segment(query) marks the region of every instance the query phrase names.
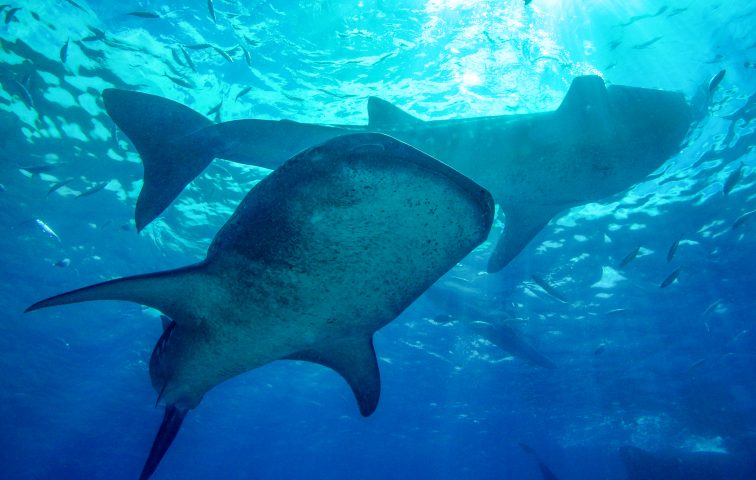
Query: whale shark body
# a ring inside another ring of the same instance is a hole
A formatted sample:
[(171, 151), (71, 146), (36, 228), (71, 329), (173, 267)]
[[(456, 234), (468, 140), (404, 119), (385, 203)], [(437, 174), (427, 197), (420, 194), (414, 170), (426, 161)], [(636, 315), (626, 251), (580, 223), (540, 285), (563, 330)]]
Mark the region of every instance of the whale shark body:
[(688, 451), (650, 452), (634, 446), (624, 445), (619, 448), (618, 454), (627, 474), (627, 480), (750, 480), (756, 478), (756, 461), (752, 455), (741, 455), (722, 452)]
[(489, 259), (488, 272), (495, 272), (506, 266), (557, 213), (571, 207), (598, 200), (627, 189), (654, 171), (669, 157), (677, 152), (691, 122), (690, 108), (681, 93), (622, 86), (606, 86), (599, 76), (584, 76), (575, 78), (559, 109), (549, 112), (451, 120), (423, 121), (376, 97), (368, 99), (369, 125), (323, 125), (252, 119), (231, 121), (217, 124), (185, 106), (164, 98), (142, 93), (112, 89), (102, 92), (105, 108), (113, 120), (129, 137), (139, 152), (144, 165), (144, 183), (138, 199), (135, 213), (137, 229), (141, 230), (159, 215), (215, 157), (274, 169), (294, 154), (334, 137), (355, 132), (378, 132), (388, 134), (451, 166), (489, 190), (505, 214), (505, 230)]
[(362, 415), (370, 415), (376, 408), (380, 392), (379, 370), (372, 342), (373, 333), (390, 322), (436, 280), (487, 238), (493, 219), (494, 201), (486, 190), (449, 167), (407, 145), (385, 135), (366, 133), (336, 137), (300, 153), (256, 184), (214, 238), (202, 263), (173, 270), (117, 279), (54, 296), (31, 305), (26, 311), (76, 302), (109, 299), (133, 301), (156, 308), (170, 318), (153, 351), (149, 366), (152, 384), (167, 408), (140, 478), (146, 479), (153, 473), (177, 433), (187, 411), (196, 407), (209, 389), (234, 376), (279, 359), (305, 360), (326, 366), (340, 374), (352, 388)]
[(500, 320), (484, 321), (477, 320), (468, 323), (468, 328), (477, 333), (501, 349), (514, 357), (519, 358), (532, 365), (549, 369), (553, 369), (557, 367), (555, 363), (548, 357), (539, 351), (524, 338), (512, 325)]
[(453, 309), (454, 313), (437, 315), (434, 319), (437, 323), (445, 323), (453, 321), (458, 321), (473, 333), (480, 336), (509, 355), (522, 360), (531, 365), (549, 369), (557, 368), (556, 363), (533, 346), (515, 326), (513, 321), (508, 321), (505, 315), (498, 313), (483, 313), (471, 305), (463, 305), (464, 308)]

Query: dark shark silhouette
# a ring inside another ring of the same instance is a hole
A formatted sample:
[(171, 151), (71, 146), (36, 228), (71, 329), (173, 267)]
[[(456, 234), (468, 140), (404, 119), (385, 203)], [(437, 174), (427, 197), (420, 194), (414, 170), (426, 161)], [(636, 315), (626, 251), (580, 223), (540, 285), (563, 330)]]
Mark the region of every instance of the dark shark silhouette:
[(511, 355), (521, 359), (532, 365), (550, 369), (557, 368), (557, 365), (548, 357), (539, 351), (522, 336), (512, 325), (500, 320), (493, 319), (490, 321), (480, 321), (478, 320), (467, 323), (467, 327)]
[(536, 461), (540, 471), (543, 480), (558, 480), (558, 477), (554, 473), (542, 459), (538, 453), (534, 449), (528, 445), (522, 442), (518, 442), (518, 444), (524, 452), (528, 454), (533, 456)]
[(252, 189), (214, 239), (203, 262), (183, 268), (113, 280), (61, 294), (33, 304), (26, 311), (83, 301), (111, 299), (137, 302), (160, 310), (171, 319), (158, 341), (150, 359), (151, 382), (167, 409), (140, 478), (146, 479), (153, 473), (178, 431), (187, 411), (196, 407), (206, 392), (229, 378), (279, 359), (305, 360), (327, 366), (341, 375), (352, 388), (362, 415), (370, 415), (377, 406), (380, 390), (379, 370), (372, 343), (373, 333), (391, 321), (443, 274), (486, 239), (493, 220), (493, 199), (487, 191), (447, 166), (401, 142), (381, 134), (357, 134), (338, 137), (298, 154), (260, 182)]
[(625, 190), (651, 173), (678, 150), (691, 122), (690, 109), (681, 93), (621, 86), (606, 86), (599, 76), (584, 76), (575, 79), (559, 108), (552, 112), (436, 121), (423, 121), (378, 98), (368, 99), (369, 124), (365, 126), (336, 126), (305, 124), (290, 121), (238, 120), (215, 124), (200, 114), (176, 102), (148, 94), (112, 89), (103, 91), (105, 108), (111, 117), (133, 142), (144, 163), (144, 183), (138, 199), (135, 213), (137, 229), (141, 230), (159, 215), (215, 157), (273, 169), (299, 151), (344, 133), (369, 131), (386, 133), (448, 164), (490, 190), (506, 215), (506, 228), (488, 263), (488, 272), (495, 272), (506, 266), (556, 214), (570, 207), (594, 201)]
[[(551, 369), (557, 368), (557, 364), (550, 358), (536, 348), (520, 330), (516, 325), (520, 321), (510, 312), (497, 308), (493, 305), (468, 301), (464, 301), (459, 298), (459, 291), (452, 290), (457, 282), (447, 281), (445, 284), (441, 282), (427, 291), (423, 297), (431, 301), (445, 312), (434, 317), (434, 323), (444, 324), (455, 322), (470, 332), (484, 339), (500, 349), (507, 354), (522, 360), (531, 365)], [(474, 290), (473, 285), (465, 285), (470, 291)]]
[(634, 446), (625, 445), (619, 448), (619, 456), (627, 471), (627, 480), (753, 480), (756, 476), (756, 459), (750, 455), (740, 456), (723, 452), (695, 452), (673, 451), (664, 453), (650, 452)]

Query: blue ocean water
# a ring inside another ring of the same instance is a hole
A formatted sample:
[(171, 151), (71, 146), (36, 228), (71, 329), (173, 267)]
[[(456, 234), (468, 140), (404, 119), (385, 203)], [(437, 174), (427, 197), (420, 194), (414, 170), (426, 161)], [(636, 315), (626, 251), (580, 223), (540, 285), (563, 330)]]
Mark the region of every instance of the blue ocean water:
[[(506, 1), (214, 2), (215, 22), (205, 2), (28, 0), (3, 6), (0, 15), (0, 202), (2, 215), (0, 358), (0, 477), (17, 479), (137, 478), (163, 414), (148, 376), (149, 355), (162, 329), (157, 311), (125, 302), (92, 302), (23, 314), (23, 309), (41, 298), (115, 277), (169, 269), (201, 260), (214, 234), (266, 170), (221, 160), (214, 161), (157, 220), (137, 235), (133, 218), (143, 172), (139, 154), (103, 111), (101, 90), (114, 86), (164, 96), (207, 114), (216, 121), (253, 118), (332, 124), (367, 124), (366, 97), (379, 96), (423, 119), (450, 119), (541, 112), (556, 109), (577, 75), (600, 75), (609, 84), (682, 92), (691, 103), (717, 72), (726, 71), (679, 151), (646, 180), (601, 201), (564, 210), (500, 273), (486, 274), (486, 261), (504, 224), (499, 216), (490, 238), (374, 338), (383, 383), (380, 403), (374, 415), (362, 419), (347, 384), (334, 372), (307, 362), (280, 361), (238, 376), (211, 390), (191, 413), (153, 478), (540, 479), (539, 460), (561, 479), (628, 479), (617, 451), (625, 444), (682, 458), (697, 452), (717, 452), (733, 459), (756, 458), (756, 336), (753, 313), (756, 219), (743, 215), (755, 210), (756, 8), (746, 2), (561, 2), (557, 0)], [(465, 326), (483, 312), (504, 318), (524, 340), (558, 367), (541, 369), (509, 353)], [(556, 289), (564, 303), (540, 287), (534, 276)], [(678, 280), (663, 289), (659, 284), (679, 267)], [(440, 317), (462, 312), (464, 318), (445, 323)]]

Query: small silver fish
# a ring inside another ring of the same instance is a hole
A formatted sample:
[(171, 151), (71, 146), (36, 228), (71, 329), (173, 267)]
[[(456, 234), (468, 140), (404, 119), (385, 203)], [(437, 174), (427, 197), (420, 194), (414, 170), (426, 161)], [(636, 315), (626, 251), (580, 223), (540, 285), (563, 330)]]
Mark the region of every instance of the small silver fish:
[(233, 59), (229, 54), (219, 47), (215, 46), (211, 47), (218, 53), (226, 60), (229, 62), (233, 62)]
[(195, 88), (193, 84), (188, 81), (181, 78), (166, 74), (163, 75), (168, 78), (170, 80), (175, 84), (182, 87), (190, 89), (194, 89)]
[(244, 88), (236, 95), (235, 100), (236, 101), (238, 101), (239, 98), (245, 95), (251, 91), (251, 87), (249, 86), (248, 86)]
[(679, 246), (680, 240), (676, 240), (670, 247), (668, 251), (666, 259), (667, 259), (667, 262), (670, 262), (674, 257)]
[(105, 188), (110, 182), (108, 181), (104, 181), (78, 194), (75, 198), (80, 198), (92, 195), (99, 192)]
[(212, 18), (213, 22), (217, 24), (217, 21), (214, 9), (213, 0), (207, 0), (207, 4), (210, 17)]
[(76, 8), (77, 8), (83, 11), (87, 11), (85, 9), (78, 4), (72, 0), (66, 0), (67, 2)]
[(68, 258), (64, 258), (52, 264), (56, 267), (63, 268), (70, 266), (71, 260)]
[(36, 175), (49, 172), (55, 169), (58, 166), (54, 164), (39, 164), (37, 165), (25, 165), (19, 166), (19, 169), (25, 171), (32, 175)]
[(150, 19), (157, 19), (161, 17), (158, 13), (149, 11), (134, 11), (132, 12), (127, 13), (127, 15), (141, 18)]
[(718, 308), (721, 303), (721, 299), (718, 299), (712, 303), (704, 310), (703, 315), (704, 316), (706, 316)]
[(15, 7), (10, 9), (6, 12), (5, 19), (5, 24), (9, 24), (12, 21), (18, 22), (19, 21), (16, 17), (15, 19), (15, 14), (23, 8), (21, 7)]
[(567, 299), (557, 291), (554, 287), (549, 284), (542, 278), (536, 275), (532, 275), (532, 278), (535, 283), (548, 294), (552, 297), (559, 301), (563, 303), (569, 303)]
[(189, 54), (185, 48), (181, 45), (179, 45), (185, 60), (186, 60), (187, 65), (195, 72), (197, 72), (197, 70)]
[(439, 314), (433, 318), (434, 323), (447, 324), (454, 321), (455, 321), (455, 317), (449, 314)]
[(726, 73), (725, 68), (713, 76), (709, 82), (708, 89), (709, 95), (712, 95), (716, 89), (723, 79)]
[(175, 63), (183, 67), (184, 67), (188, 66), (185, 61), (185, 60), (181, 58), (181, 56), (176, 48), (171, 48), (171, 51), (172, 57)]
[(26, 84), (14, 79), (11, 80), (16, 84), (19, 89), (20, 95), (25, 104), (26, 103), (28, 107), (33, 108), (34, 104), (33, 97), (32, 97), (28, 88), (28, 79)]
[(57, 235), (55, 231), (43, 221), (41, 219), (37, 218), (36, 217), (35, 222), (45, 233), (54, 238), (59, 242), (62, 242), (61, 238)]
[(729, 175), (725, 181), (723, 187), (723, 193), (725, 196), (729, 194), (736, 185), (740, 179), (742, 175), (743, 166), (742, 161)]
[(237, 45), (226, 50), (226, 53), (230, 55), (236, 55), (237, 51), (242, 49), (242, 46), (237, 44)]
[(740, 227), (753, 216), (756, 216), (756, 210), (752, 210), (741, 215), (734, 221), (731, 228), (734, 230), (738, 229)]
[(707, 358), (703, 358), (696, 361), (690, 365), (687, 369), (686, 373), (689, 373), (696, 369), (702, 365), (706, 362)]
[(626, 266), (633, 260), (636, 258), (639, 252), (641, 247), (639, 246), (633, 250), (628, 254), (620, 261), (619, 266), (620, 268), (624, 268)]
[(632, 48), (635, 49), (639, 50), (647, 48), (652, 45), (654, 44), (663, 38), (663, 36), (657, 36), (645, 42), (634, 45)]
[(214, 48), (213, 44), (207, 43), (200, 43), (202, 44), (183, 45), (182, 47), (193, 50), (198, 50), (210, 48)]
[(214, 114), (219, 113), (223, 103), (223, 100), (220, 101), (220, 102), (209, 110), (206, 115), (209, 116), (213, 115)]
[(101, 40), (105, 40), (105, 32), (95, 27), (89, 26), (88, 25), (88, 29), (92, 32), (92, 35), (87, 36), (81, 39), (84, 42), (89, 42)]
[(677, 280), (681, 270), (681, 267), (680, 267), (676, 269), (671, 273), (661, 282), (660, 287), (661, 288), (665, 288), (670, 285)]
[(70, 39), (67, 39), (63, 46), (61, 47), (60, 52), (60, 58), (62, 63), (65, 63), (67, 59), (69, 42)]
[(47, 196), (70, 183), (73, 179), (74, 178), (69, 178), (55, 183), (49, 188), (45, 196)]

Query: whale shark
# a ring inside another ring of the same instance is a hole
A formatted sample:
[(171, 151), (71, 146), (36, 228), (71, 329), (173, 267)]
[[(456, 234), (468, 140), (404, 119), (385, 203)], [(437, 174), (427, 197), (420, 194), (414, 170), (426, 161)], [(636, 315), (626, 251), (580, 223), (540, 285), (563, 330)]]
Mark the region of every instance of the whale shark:
[[(466, 332), (482, 338), (508, 355), (523, 361), (530, 365), (550, 369), (557, 369), (557, 364), (550, 358), (539, 350), (515, 324), (522, 323), (522, 319), (518, 319), (512, 311), (484, 301), (470, 301), (471, 298), (481, 300), (481, 295), (474, 285), (463, 279), (461, 285), (458, 277), (447, 278), (444, 281), (437, 283), (424, 294), (424, 298), (430, 301), (443, 312), (433, 317), (434, 323), (460, 325)], [(459, 295), (467, 295), (467, 300), (462, 299)]]
[(522, 360), (531, 365), (554, 370), (557, 366), (555, 362), (537, 349), (513, 326), (514, 322), (505, 320), (505, 316), (498, 313), (482, 314), (477, 314), (474, 307), (466, 304), (465, 308), (473, 313), (463, 313), (462, 309), (453, 314), (443, 314), (435, 317), (434, 321), (438, 323), (447, 323), (453, 321), (460, 321), (464, 327), (488, 341), (509, 355)]
[(504, 213), (505, 228), (488, 261), (488, 272), (497, 272), (507, 265), (555, 215), (571, 207), (595, 201), (626, 190), (653, 172), (668, 158), (677, 153), (691, 122), (691, 111), (682, 93), (615, 85), (606, 86), (599, 76), (582, 76), (574, 79), (560, 106), (554, 111), (525, 114), (424, 121), (377, 97), (369, 97), (367, 104), (369, 120), (367, 125), (321, 125), (282, 120), (243, 119), (216, 124), (194, 110), (166, 98), (127, 90), (107, 89), (102, 93), (105, 109), (116, 124), (130, 139), (139, 153), (144, 166), (144, 182), (137, 201), (135, 215), (137, 229), (141, 230), (159, 215), (214, 158), (218, 158), (273, 169), (293, 155), (313, 145), (350, 132), (379, 132), (392, 136), (451, 166), (489, 190)]
[(542, 479), (545, 480), (558, 480), (558, 477), (556, 475), (548, 466), (534, 449), (528, 445), (522, 442), (518, 442), (518, 444), (524, 452), (534, 457), (540, 470)]
[(664, 452), (650, 452), (631, 445), (624, 445), (619, 448), (618, 454), (627, 474), (627, 480), (748, 480), (756, 478), (756, 461), (752, 455), (740, 455), (717, 451), (690, 451), (672, 450)]
[(363, 417), (376, 410), (380, 393), (379, 369), (372, 341), (373, 334), (396, 317), (441, 276), (486, 239), (493, 221), (494, 206), (492, 194), (452, 168), (391, 137), (373, 133), (358, 133), (336, 137), (300, 152), (254, 186), (215, 236), (202, 262), (177, 269), (116, 279), (57, 295), (30, 305), (26, 311), (91, 300), (126, 300), (156, 308), (166, 316), (164, 329), (148, 362), (151, 382), (166, 410), (140, 478), (149, 478), (172, 443), (188, 411), (197, 407), (206, 392), (229, 378), (280, 359), (304, 360), (331, 368), (347, 380)]
[(467, 327), (511, 355), (524, 361), (532, 365), (544, 368), (551, 369), (557, 368), (557, 365), (548, 357), (539, 351), (518, 332), (512, 325), (497, 319), (492, 319), (488, 321), (477, 320), (468, 323)]

